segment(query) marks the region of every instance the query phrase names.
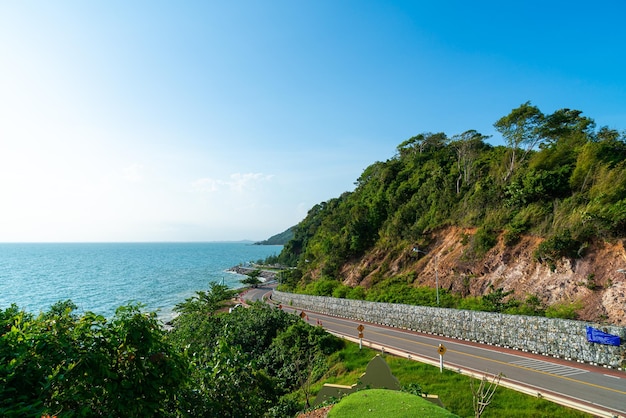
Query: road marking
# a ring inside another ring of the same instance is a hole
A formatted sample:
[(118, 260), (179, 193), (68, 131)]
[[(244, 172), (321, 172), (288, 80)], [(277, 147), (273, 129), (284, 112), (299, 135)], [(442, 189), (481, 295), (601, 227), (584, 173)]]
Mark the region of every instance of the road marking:
[(589, 373), (589, 371), (581, 369), (558, 364), (550, 363), (544, 361), (531, 359), (525, 359), (527, 360), (514, 361), (509, 364), (511, 364), (523, 366), (531, 369), (536, 370), (542, 371), (561, 376), (572, 376), (580, 374)]

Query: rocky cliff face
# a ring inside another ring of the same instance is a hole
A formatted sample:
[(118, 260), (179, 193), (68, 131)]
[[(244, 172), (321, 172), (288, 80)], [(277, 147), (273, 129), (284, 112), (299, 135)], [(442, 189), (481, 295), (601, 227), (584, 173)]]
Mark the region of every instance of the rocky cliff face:
[(369, 287), (375, 277), (396, 275), (414, 272), (418, 275), (413, 285), (435, 286), (435, 272), (437, 272), (440, 287), (465, 296), (486, 294), (490, 286), (513, 291), (513, 296), (523, 301), (529, 295), (537, 296), (546, 306), (562, 302), (580, 302), (579, 319), (589, 321), (626, 325), (626, 274), (618, 271), (626, 268), (626, 251), (623, 240), (595, 242), (589, 245), (580, 259), (560, 259), (553, 270), (547, 265), (534, 260), (533, 254), (542, 239), (529, 236), (521, 238), (515, 246), (505, 246), (501, 237), (496, 245), (483, 257), (478, 260), (468, 255), (467, 237), (475, 231), (456, 228), (447, 228), (434, 235), (427, 255), (414, 253), (412, 246), (396, 251), (374, 250), (361, 259), (346, 264), (341, 271), (345, 284)]

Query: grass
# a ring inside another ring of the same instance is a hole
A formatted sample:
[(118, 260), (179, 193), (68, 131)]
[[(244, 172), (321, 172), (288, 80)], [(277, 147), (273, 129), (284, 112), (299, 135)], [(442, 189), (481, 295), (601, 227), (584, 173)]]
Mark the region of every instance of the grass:
[[(470, 377), (444, 369), (442, 374), (437, 367), (385, 354), (384, 357), (392, 372), (404, 387), (410, 384), (418, 384), (424, 393), (437, 395), (447, 410), (461, 417), (474, 417), (474, 412), (472, 402), (473, 398), (470, 385)], [(573, 417), (590, 417), (590, 415), (541, 399), (530, 396), (502, 387), (498, 387), (492, 403), (488, 406), (482, 416), (486, 418), (505, 417), (510, 418)], [(324, 383), (351, 385), (357, 382), (369, 362), (378, 352), (365, 347), (360, 351), (357, 344), (346, 342), (345, 348), (329, 357), (330, 368), (323, 378), (312, 386), (312, 392), (316, 393)]]
[(421, 417), (438, 418), (453, 418), (458, 416), (425, 400), (418, 396), (403, 392), (381, 389), (372, 389), (357, 392), (347, 396), (341, 400), (341, 402), (333, 407), (328, 414), (328, 418), (364, 418), (368, 417), (403, 418)]

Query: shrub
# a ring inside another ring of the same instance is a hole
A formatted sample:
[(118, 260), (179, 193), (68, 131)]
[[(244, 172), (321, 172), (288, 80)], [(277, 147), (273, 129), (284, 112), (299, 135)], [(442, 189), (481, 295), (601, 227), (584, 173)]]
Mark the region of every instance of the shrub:
[(13, 306), (0, 315), (0, 323), (10, 324), (0, 336), (0, 356), (4, 365), (0, 370), (0, 416), (40, 416), (62, 412), (66, 416), (94, 416), (105, 413), (111, 416), (149, 417), (170, 410), (175, 402), (178, 389), (186, 379), (187, 363), (179, 351), (174, 350), (155, 314), (141, 312), (139, 305), (121, 306), (111, 320), (89, 312), (79, 316), (74, 311), (76, 307), (70, 300), (53, 305), (50, 310), (36, 317), (17, 311)]
[(521, 235), (528, 230), (529, 226), (528, 221), (518, 219), (514, 219), (509, 225), (506, 230), (504, 234), (504, 243), (508, 246), (516, 244), (519, 240)]
[(529, 295), (523, 303), (519, 303), (515, 306), (507, 308), (504, 312), (507, 314), (516, 315), (539, 316), (543, 316), (545, 311), (542, 306), (540, 300), (537, 296), (533, 295)]
[(350, 287), (342, 284), (340, 284), (336, 287), (335, 287), (332, 293), (332, 296), (336, 298), (346, 298), (351, 289)]
[(519, 302), (513, 298), (509, 298), (506, 302), (505, 299), (513, 293), (513, 290), (505, 292), (502, 288), (494, 289), (492, 285), (492, 290), (488, 295), (483, 296), (482, 300), (482, 304), (485, 310), (495, 312), (503, 312), (509, 309), (514, 308), (518, 306)]
[(578, 317), (577, 311), (583, 308), (582, 302), (578, 301), (576, 302), (563, 302), (551, 305), (547, 309), (546, 307), (545, 316), (549, 318), (572, 319), (577, 319)]
[(298, 401), (298, 393), (290, 393), (286, 395), (279, 398), (278, 402), (266, 412), (265, 417), (270, 418), (277, 418), (292, 417), (296, 416), (299, 411), (301, 411), (304, 405)]
[(320, 280), (312, 283), (307, 287), (307, 289), (311, 288), (312, 292), (311, 295), (322, 296), (332, 296), (335, 289), (342, 285), (338, 281), (331, 279), (324, 278)]
[(496, 235), (492, 229), (488, 227), (480, 227), (477, 231), (473, 238), (472, 243), (472, 248), (476, 256), (480, 257), (492, 248), (497, 243), (497, 239)]
[(351, 299), (364, 300), (366, 299), (366, 289), (360, 286), (356, 286), (350, 290), (347, 296), (347, 297)]
[(560, 258), (567, 257), (573, 258), (579, 256), (578, 250), (582, 248), (582, 244), (573, 238), (569, 229), (565, 229), (565, 230), (550, 237), (541, 243), (535, 251), (534, 254), (534, 258), (539, 261), (547, 263), (553, 271), (556, 267), (556, 263)]

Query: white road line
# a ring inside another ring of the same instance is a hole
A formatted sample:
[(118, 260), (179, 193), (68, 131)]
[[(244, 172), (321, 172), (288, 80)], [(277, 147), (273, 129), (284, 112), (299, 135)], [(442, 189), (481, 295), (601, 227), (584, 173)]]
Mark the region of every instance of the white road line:
[(588, 371), (586, 370), (561, 365), (548, 363), (543, 361), (535, 360), (521, 360), (519, 361), (510, 362), (513, 364), (529, 368), (540, 371), (562, 376), (572, 376), (580, 374), (588, 373)]

